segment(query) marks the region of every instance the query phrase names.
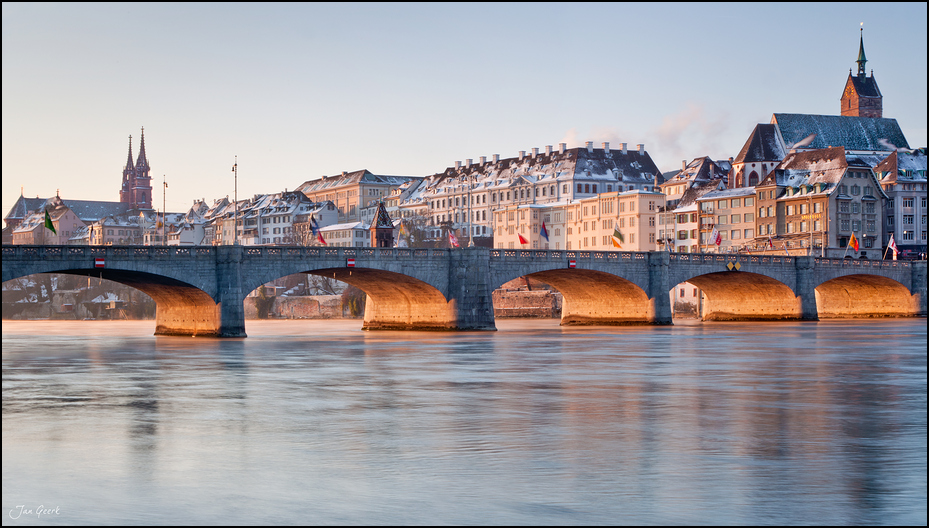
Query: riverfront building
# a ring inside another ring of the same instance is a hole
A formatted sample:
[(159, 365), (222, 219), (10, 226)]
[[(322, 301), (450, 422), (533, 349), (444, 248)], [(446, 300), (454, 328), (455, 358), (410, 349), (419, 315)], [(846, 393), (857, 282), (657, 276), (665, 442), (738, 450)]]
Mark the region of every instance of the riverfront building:
[[(632, 191), (604, 193), (575, 201), (546, 204), (509, 205), (493, 212), (494, 228), (494, 247), (504, 249), (535, 249), (653, 251), (657, 249), (656, 225), (659, 209), (665, 206), (665, 195), (655, 191), (632, 190)], [(621, 237), (614, 242), (614, 235), (618, 231)], [(543, 236), (543, 223), (548, 237)]]
[(927, 253), (927, 158), (925, 148), (912, 151), (900, 151), (892, 153), (874, 169), (888, 198), (885, 209), (884, 220), (884, 236), (883, 245), (886, 249), (892, 234), (896, 245), (903, 258), (916, 258)]

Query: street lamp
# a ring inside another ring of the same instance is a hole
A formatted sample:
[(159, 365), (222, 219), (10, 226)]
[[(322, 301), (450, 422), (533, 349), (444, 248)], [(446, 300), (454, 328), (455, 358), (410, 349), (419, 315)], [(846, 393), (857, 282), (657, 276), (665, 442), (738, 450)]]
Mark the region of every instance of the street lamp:
[(237, 211), (237, 156), (236, 154), (234, 165), (232, 169), (234, 173), (234, 227), (234, 245), (238, 245), (237, 232), (238, 232), (237, 223), (238, 216)]
[(165, 179), (165, 175), (163, 173), (163, 204), (162, 213), (163, 217), (162, 228), (163, 231), (162, 236), (163, 245), (166, 245), (166, 194), (167, 184)]
[(472, 221), (473, 223), (472, 200), (472, 179), (473, 175), (469, 175), (468, 178), (468, 216), (469, 242), (468, 247), (474, 247), (473, 234), (473, 228)]

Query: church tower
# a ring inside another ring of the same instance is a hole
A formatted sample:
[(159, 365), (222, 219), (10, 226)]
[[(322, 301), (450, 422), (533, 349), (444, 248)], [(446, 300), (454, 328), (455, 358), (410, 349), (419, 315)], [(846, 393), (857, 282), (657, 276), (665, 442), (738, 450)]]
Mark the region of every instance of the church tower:
[(882, 96), (875, 79), (872, 71), (870, 77), (866, 76), (865, 65), (867, 61), (863, 46), (863, 28), (860, 40), (859, 52), (857, 61), (858, 65), (857, 76), (850, 71), (841, 100), (841, 115), (863, 117), (882, 118)]
[(371, 247), (375, 247), (388, 248), (393, 247), (394, 243), (393, 228), (393, 223), (387, 212), (383, 201), (379, 201), (376, 211), (374, 219), (370, 228), (371, 240)]
[(132, 198), (131, 189), (135, 174), (135, 169), (132, 158), (132, 153), (131, 134), (129, 137), (129, 147), (127, 163), (124, 167), (120, 192), (120, 203), (132, 203)]
[(145, 153), (144, 132), (143, 126), (139, 156), (133, 164), (131, 137), (129, 135), (129, 148), (127, 162), (124, 167), (120, 195), (120, 202), (132, 204), (135, 209), (152, 209), (152, 190), (149, 164)]

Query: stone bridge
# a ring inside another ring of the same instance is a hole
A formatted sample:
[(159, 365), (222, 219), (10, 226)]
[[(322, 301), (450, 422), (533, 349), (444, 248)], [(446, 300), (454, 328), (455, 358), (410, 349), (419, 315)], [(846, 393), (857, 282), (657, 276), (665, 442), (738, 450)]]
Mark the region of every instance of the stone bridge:
[(775, 256), (595, 251), (514, 250), (475, 248), (452, 249), (283, 247), (35, 246), (3, 246), (2, 281), (38, 273), (63, 273), (98, 277), (130, 285), (148, 294), (157, 303), (155, 335), (245, 337), (244, 300), (247, 294), (266, 282), (295, 273), (321, 274), (356, 286), (367, 294), (363, 329), (495, 330), (491, 292), (513, 278), (528, 276), (551, 285), (563, 294), (562, 325), (672, 324), (669, 291), (681, 282), (690, 282), (705, 292), (704, 318), (737, 320), (768, 319), (817, 319), (823, 317), (925, 316), (926, 312), (926, 262), (847, 260)]

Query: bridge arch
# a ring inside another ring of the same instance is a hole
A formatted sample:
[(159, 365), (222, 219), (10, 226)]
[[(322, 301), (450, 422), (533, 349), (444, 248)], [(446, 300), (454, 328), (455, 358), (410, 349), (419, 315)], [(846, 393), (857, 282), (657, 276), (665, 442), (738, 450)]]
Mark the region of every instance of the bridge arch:
[(704, 293), (703, 320), (765, 320), (798, 319), (803, 317), (801, 300), (791, 287), (781, 281), (763, 274), (748, 272), (734, 272), (727, 271), (707, 273), (688, 278), (678, 283), (687, 282), (699, 288)]
[(320, 268), (305, 265), (287, 266), (288, 273), (282, 275), (280, 271), (255, 274), (243, 280), (243, 291), (247, 293), (264, 284), (280, 277), (295, 273), (310, 274), (328, 277), (357, 287), (367, 295), (363, 327), (366, 330), (443, 330), (456, 328), (455, 303), (447, 300), (445, 296), (436, 286), (416, 277), (399, 272), (371, 267), (334, 267), (330, 264)]
[(55, 273), (104, 279), (132, 287), (148, 295), (156, 303), (156, 324), (155, 335), (174, 335), (215, 336), (219, 335), (219, 305), (210, 294), (199, 287), (187, 282), (166, 275), (134, 270), (106, 268), (102, 269), (69, 265), (52, 261), (40, 267), (41, 271), (32, 270), (28, 273), (17, 273), (8, 277), (4, 276), (4, 280), (10, 280), (24, 276), (43, 273)]
[(913, 316), (919, 313), (920, 296), (911, 292), (908, 287), (891, 278), (875, 274), (859, 273), (829, 277), (815, 287), (815, 296), (819, 318), (856, 318)]
[[(648, 273), (642, 271), (648, 263), (636, 261), (637, 266), (627, 267), (604, 265), (596, 261), (587, 263), (581, 268), (571, 268), (563, 258), (548, 258), (547, 253), (545, 258), (515, 261), (510, 266), (506, 258), (500, 260), (502, 264), (490, 283), (493, 290), (509, 281), (521, 277), (528, 277), (550, 285), (563, 295), (561, 324), (568, 326), (597, 325), (627, 325), (652, 324), (654, 307), (648, 297)], [(610, 268), (606, 272), (598, 267)], [(502, 256), (507, 252), (502, 251), (498, 253)]]

